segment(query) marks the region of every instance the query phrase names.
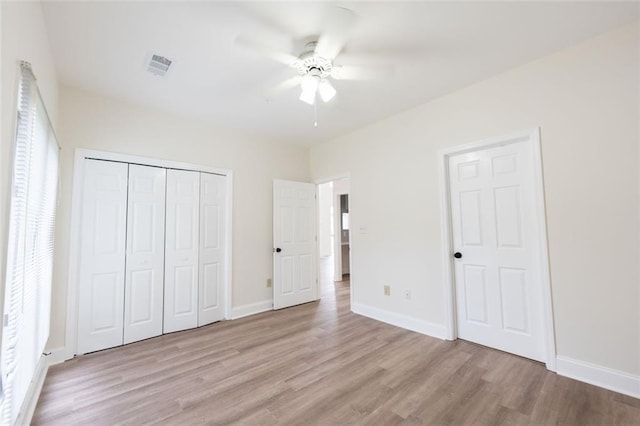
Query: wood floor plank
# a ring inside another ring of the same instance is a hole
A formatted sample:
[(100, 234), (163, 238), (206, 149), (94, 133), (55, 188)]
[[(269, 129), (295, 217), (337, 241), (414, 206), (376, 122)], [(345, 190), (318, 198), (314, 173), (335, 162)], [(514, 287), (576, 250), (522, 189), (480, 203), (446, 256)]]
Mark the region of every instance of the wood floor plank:
[(33, 420), (33, 425), (194, 425), (198, 424), (277, 425), (589, 425), (640, 425), (640, 400), (612, 392), (551, 373), (540, 363), (460, 340), (451, 342), (435, 339), (350, 313), (348, 282), (336, 283), (323, 281), (321, 301), (163, 336), (79, 357), (51, 368), (45, 382)]

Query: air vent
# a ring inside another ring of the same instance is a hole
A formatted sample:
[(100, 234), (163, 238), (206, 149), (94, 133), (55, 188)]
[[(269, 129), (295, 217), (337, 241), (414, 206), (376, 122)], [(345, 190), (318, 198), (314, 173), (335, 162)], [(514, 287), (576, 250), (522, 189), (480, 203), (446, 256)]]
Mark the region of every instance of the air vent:
[(165, 76), (167, 73), (173, 61), (160, 55), (152, 54), (146, 70), (158, 76)]

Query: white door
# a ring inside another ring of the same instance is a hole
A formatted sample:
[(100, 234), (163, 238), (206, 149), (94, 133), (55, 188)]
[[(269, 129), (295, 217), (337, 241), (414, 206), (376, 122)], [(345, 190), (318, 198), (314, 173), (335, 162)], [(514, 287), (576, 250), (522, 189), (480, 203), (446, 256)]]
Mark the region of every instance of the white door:
[(542, 282), (538, 256), (541, 240), (535, 229), (534, 211), (535, 207), (533, 156), (529, 142), (518, 142), (505, 145), (452, 156), (449, 161), (450, 184), (455, 276), (458, 337), (536, 360), (545, 361), (545, 352), (542, 307)]
[(82, 208), (80, 252), (78, 327), (78, 353), (82, 354), (123, 344), (123, 318), (124, 296), (126, 219), (127, 205), (127, 184), (128, 164), (94, 160), (85, 160), (85, 175)]
[(274, 310), (312, 301), (317, 299), (316, 263), (316, 219), (315, 188), (314, 184), (278, 180), (274, 180), (273, 197), (273, 205), (274, 275), (273, 279), (274, 299)]
[(225, 268), (225, 240), (226, 180), (225, 176), (206, 173), (200, 173), (200, 235), (199, 258), (199, 299), (198, 326), (200, 326), (224, 319), (224, 294), (226, 273)]
[(164, 254), (164, 235), (166, 170), (162, 168), (130, 164), (129, 169), (126, 256), (124, 330), (124, 344), (156, 336), (162, 334), (163, 314)]
[(164, 307), (164, 332), (167, 333), (197, 327), (198, 319), (198, 256), (199, 224), (199, 172), (176, 170), (169, 169), (167, 173), (166, 204), (165, 280)]

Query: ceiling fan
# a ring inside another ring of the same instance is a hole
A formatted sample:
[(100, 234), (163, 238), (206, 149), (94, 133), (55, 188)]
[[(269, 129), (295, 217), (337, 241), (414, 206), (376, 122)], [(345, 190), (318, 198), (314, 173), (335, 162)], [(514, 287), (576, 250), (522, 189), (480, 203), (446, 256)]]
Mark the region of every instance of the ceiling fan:
[(342, 50), (347, 40), (348, 35), (355, 22), (355, 14), (349, 9), (338, 7), (334, 7), (327, 18), (323, 33), (316, 37), (308, 37), (301, 52), (297, 55), (272, 49), (266, 46), (242, 37), (236, 38), (236, 44), (279, 62), (297, 71), (297, 74), (275, 86), (270, 92), (272, 94), (299, 86), (301, 90), (300, 100), (310, 105), (314, 105), (318, 96), (325, 102), (329, 102), (336, 94), (336, 90), (330, 80), (374, 80), (386, 78), (390, 75), (390, 69), (374, 68), (366, 68), (357, 66), (335, 65), (335, 59)]

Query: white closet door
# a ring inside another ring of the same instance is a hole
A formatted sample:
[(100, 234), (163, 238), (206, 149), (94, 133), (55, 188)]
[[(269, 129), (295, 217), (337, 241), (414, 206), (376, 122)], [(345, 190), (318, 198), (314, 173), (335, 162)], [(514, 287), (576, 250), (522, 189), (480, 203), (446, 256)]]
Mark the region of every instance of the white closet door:
[(198, 319), (198, 259), (199, 225), (199, 172), (172, 170), (167, 170), (165, 266), (164, 328), (165, 333), (197, 327)]
[(225, 238), (225, 223), (226, 177), (207, 173), (201, 173), (200, 188), (200, 236), (199, 259), (199, 305), (198, 326), (200, 326), (224, 319), (224, 311), (223, 302), (224, 298), (225, 260), (224, 242)]
[(164, 232), (166, 169), (132, 164), (129, 169), (127, 224), (124, 329), (124, 344), (156, 336), (162, 334), (163, 314), (164, 252)]
[(123, 322), (124, 290), (127, 183), (128, 164), (104, 161), (86, 160), (82, 212), (80, 252), (78, 331), (78, 353), (82, 354), (123, 344)]

